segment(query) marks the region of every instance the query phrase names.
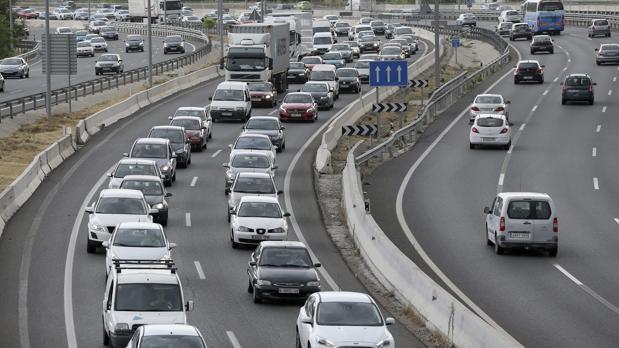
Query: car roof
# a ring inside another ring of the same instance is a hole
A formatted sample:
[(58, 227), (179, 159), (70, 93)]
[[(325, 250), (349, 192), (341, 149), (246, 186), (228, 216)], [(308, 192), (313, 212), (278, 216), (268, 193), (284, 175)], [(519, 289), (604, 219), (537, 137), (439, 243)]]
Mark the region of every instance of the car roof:
[(142, 144), (146, 143), (151, 144), (168, 144), (169, 142), (169, 140), (164, 138), (139, 138), (134, 142), (137, 143)]
[[(233, 157), (244, 155), (256, 156), (260, 156), (265, 157), (270, 159), (271, 156), (267, 155), (266, 153), (253, 151), (251, 150), (236, 150), (230, 154)], [(245, 133), (248, 134), (256, 134), (254, 133)]]
[(247, 202), (254, 202), (271, 203), (275, 203), (279, 205), (279, 201), (276, 197), (268, 196), (247, 195), (242, 197), (241, 196), (240, 203)]
[(123, 158), (117, 163), (120, 164), (143, 164), (156, 165), (155, 161), (153, 160), (145, 159), (127, 158)]
[(238, 136), (237, 139), (243, 137), (252, 137), (265, 138), (270, 139), (270, 137), (268, 135), (255, 133), (243, 133)]
[(243, 89), (247, 87), (247, 83), (246, 82), (236, 81), (222, 81), (217, 87), (217, 89)]
[(160, 284), (180, 284), (176, 274), (172, 273), (170, 269), (162, 267), (160, 268), (152, 268), (146, 269), (142, 268), (136, 269), (131, 269), (130, 266), (126, 268), (122, 268), (121, 274), (114, 271), (111, 272), (116, 275), (117, 284), (145, 283)]
[(237, 176), (242, 177), (265, 178), (271, 178), (271, 175), (267, 173), (249, 172), (241, 172), (237, 174)]
[(264, 241), (260, 243), (261, 247), (265, 248), (269, 247), (288, 248), (302, 248), (307, 249), (306, 245), (303, 243), (299, 241)]
[(523, 63), (535, 63), (540, 64), (539, 61), (535, 60), (520, 60), (518, 63), (518, 64)]
[(272, 120), (279, 121), (279, 119), (278, 117), (270, 116), (252, 116), (250, 119), (250, 120), (257, 119)]
[(198, 116), (177, 116), (173, 117), (172, 121), (176, 119), (179, 119), (192, 120), (201, 122), (202, 121), (200, 117)]
[(500, 94), (479, 94), (475, 97), (477, 98), (478, 97), (501, 97), (502, 99), (502, 95)]
[(550, 196), (549, 195), (545, 193), (527, 192), (502, 192), (497, 195), (503, 198), (523, 198), (540, 199), (544, 199), (551, 200)]
[(584, 77), (589, 78), (591, 77), (587, 74), (581, 73), (571, 73), (566, 76), (566, 80), (567, 78), (576, 77)]
[(202, 107), (178, 107), (176, 111), (183, 110), (197, 110), (202, 111), (206, 108)]
[(118, 226), (118, 228), (131, 228), (140, 229), (138, 228), (147, 229), (158, 229), (163, 230), (162, 226), (160, 224), (151, 222), (121, 222)]
[(287, 93), (286, 96), (295, 95), (307, 95), (311, 97), (311, 94), (307, 92), (290, 92), (292, 93)]
[(124, 189), (103, 189), (100, 193), (99, 197), (113, 197), (136, 198), (143, 198), (143, 196), (142, 192), (138, 190)]
[(153, 175), (127, 175), (122, 178), (122, 181), (127, 181), (131, 180), (138, 181), (156, 181), (161, 182), (161, 178)]
[(180, 126), (166, 125), (162, 125), (158, 126), (155, 126), (150, 130), (155, 129), (162, 129), (173, 130), (184, 131), (184, 128)]
[(189, 336), (200, 336), (199, 330), (195, 327), (191, 325), (183, 324), (149, 324), (143, 326), (143, 336), (151, 336), (149, 335), (157, 336), (174, 335)]
[(506, 119), (505, 115), (497, 114), (478, 114), (476, 117), (476, 119), (483, 118), (499, 118), (505, 120), (507, 120)]
[(360, 302), (371, 303), (373, 302), (367, 294), (355, 292), (341, 291), (321, 291), (318, 295), (320, 299), (320, 302)]
[(319, 32), (312, 35), (315, 37), (322, 37), (320, 36), (332, 37), (332, 34), (329, 32)]

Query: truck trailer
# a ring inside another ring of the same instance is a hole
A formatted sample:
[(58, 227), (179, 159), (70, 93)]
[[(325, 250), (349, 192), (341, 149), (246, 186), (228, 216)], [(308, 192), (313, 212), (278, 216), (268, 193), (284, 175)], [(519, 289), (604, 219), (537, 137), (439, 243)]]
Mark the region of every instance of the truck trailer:
[[(181, 12), (183, 5), (182, 0), (150, 0), (151, 4), (151, 22), (157, 21), (161, 23), (165, 20), (170, 21), (179, 21), (181, 18)], [(128, 9), (129, 13), (128, 20), (134, 22), (143, 22), (148, 16), (148, 0), (129, 0), (128, 5)]]

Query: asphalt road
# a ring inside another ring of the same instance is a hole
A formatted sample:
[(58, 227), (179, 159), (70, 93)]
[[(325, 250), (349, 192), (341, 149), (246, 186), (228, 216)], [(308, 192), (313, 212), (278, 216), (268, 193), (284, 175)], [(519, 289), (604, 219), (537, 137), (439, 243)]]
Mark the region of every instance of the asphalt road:
[[(137, 137), (145, 136), (150, 127), (168, 123), (167, 117), (179, 106), (204, 105), (221, 78), (178, 94), (100, 132), (82, 149), (66, 161), (46, 179), (34, 195), (7, 225), (0, 241), (0, 282), (6, 286), (0, 301), (0, 347), (68, 347), (68, 337), (74, 336), (78, 347), (102, 347), (101, 301), (104, 289), (104, 254), (87, 254), (86, 249), (86, 219), (80, 219), (83, 205), (92, 203), (89, 197), (108, 183), (102, 177), (122, 156)], [(205, 336), (209, 347), (238, 347), (231, 337), (238, 340), (240, 347), (280, 347), (294, 345), (294, 326), (300, 303), (254, 304), (246, 290), (246, 267), (251, 249), (233, 250), (229, 242), (229, 226), (226, 219), (227, 198), (224, 194), (224, 169), (220, 165), (228, 159), (229, 146), (240, 132), (241, 123), (216, 123), (207, 151), (193, 154), (191, 167), (178, 171), (177, 182), (168, 190), (174, 194), (170, 199), (170, 220), (166, 232), (170, 240), (178, 244), (172, 255), (178, 266), (186, 298), (195, 301), (196, 309), (188, 315), (190, 323), (198, 326)], [(315, 151), (319, 144), (319, 131), (343, 107), (359, 95), (342, 93), (333, 110), (320, 112), (316, 123), (286, 123), (287, 143), (286, 150), (278, 155), (276, 162), (279, 167), (275, 182), (285, 192), (281, 200), (292, 217), (289, 238), (295, 240), (302, 235), (330, 276), (322, 274), (324, 290), (336, 288), (360, 291), (364, 289), (347, 267), (325, 231), (313, 190), (312, 164)], [(423, 346), (408, 330), (397, 324), (390, 328), (399, 346), (418, 347)], [(253, 115), (277, 114), (276, 109), (254, 109)], [(204, 280), (197, 272), (196, 263), (204, 270)], [(288, 91), (296, 91), (301, 85), (290, 85)]]
[[(515, 84), (511, 72), (501, 79), (497, 78), (476, 91), (453, 107), (428, 129), (413, 150), (379, 167), (366, 181), (375, 219), (401, 250), (427, 270), (432, 268), (421, 260), (411, 244), (405, 230), (409, 229), (437, 268), (477, 306), (526, 347), (617, 347), (619, 340), (619, 292), (619, 260), (616, 256), (616, 247), (619, 243), (619, 204), (614, 193), (619, 187), (616, 175), (619, 163), (614, 155), (619, 147), (615, 136), (619, 123), (612, 115), (617, 114), (616, 82), (619, 71), (617, 66), (595, 66), (594, 50), (601, 43), (616, 41), (612, 38), (587, 39), (586, 29), (569, 27), (562, 35), (553, 38), (559, 47), (553, 55), (530, 55), (527, 40), (512, 43), (524, 59), (536, 59), (545, 64), (545, 84)], [(523, 191), (546, 192), (552, 196), (558, 209), (560, 232), (559, 254), (556, 258), (532, 252), (513, 252), (501, 257), (485, 244), (483, 207), (490, 204), (499, 187), (504, 191)], [(503, 150), (483, 149), (470, 150), (468, 144), (468, 113), (456, 120), (461, 112), (466, 111), (475, 94), (488, 89), (488, 93), (499, 93), (511, 101), (510, 118), (514, 137), (519, 136), (510, 155)], [(561, 105), (561, 80), (567, 73), (589, 73), (597, 84), (594, 105), (575, 104)], [(399, 222), (396, 212), (396, 199), (402, 184), (402, 208), (404, 221)], [(403, 183), (403, 179), (415, 163), (419, 164), (409, 181)]]
[[(119, 40), (108, 40), (108, 52), (96, 52), (94, 57), (77, 57), (77, 74), (71, 76), (71, 84), (87, 81), (100, 77), (95, 75), (94, 67), (95, 63), (101, 54), (110, 53), (115, 53), (120, 54), (123, 60), (125, 72), (126, 71), (148, 65), (148, 43), (145, 36), (145, 52), (134, 52), (126, 53), (124, 40), (128, 34), (120, 33)], [(40, 59), (35, 62), (30, 64), (30, 77), (22, 79), (16, 78), (9, 78), (5, 79), (5, 89), (3, 93), (0, 93), (0, 102), (22, 97), (38, 93), (45, 92), (46, 78), (42, 71), (42, 64)], [(163, 49), (162, 38), (158, 37), (153, 37), (153, 64), (170, 59), (180, 55), (181, 54), (173, 54), (163, 55)], [(68, 77), (65, 75), (54, 75), (52, 78), (52, 89), (60, 88), (68, 86)], [(37, 27), (30, 30), (32, 35), (34, 35), (39, 41), (44, 29)], [(192, 53), (196, 48), (194, 44), (186, 43), (186, 54)]]

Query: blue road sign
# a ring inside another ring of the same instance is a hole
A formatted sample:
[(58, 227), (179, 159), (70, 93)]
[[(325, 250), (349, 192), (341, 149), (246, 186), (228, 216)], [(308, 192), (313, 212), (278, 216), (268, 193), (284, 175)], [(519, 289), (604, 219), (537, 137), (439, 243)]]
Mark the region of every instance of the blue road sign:
[(456, 39), (452, 39), (451, 42), (452, 48), (456, 48), (460, 47), (460, 39), (458, 38)]
[(386, 61), (371, 61), (369, 67), (369, 83), (371, 87), (390, 86), (407, 86), (409, 82), (408, 79), (408, 70), (407, 61), (403, 60), (390, 60)]
[(467, 1), (466, 3), (468, 8), (471, 8), (473, 3), (473, 0), (467, 0)]

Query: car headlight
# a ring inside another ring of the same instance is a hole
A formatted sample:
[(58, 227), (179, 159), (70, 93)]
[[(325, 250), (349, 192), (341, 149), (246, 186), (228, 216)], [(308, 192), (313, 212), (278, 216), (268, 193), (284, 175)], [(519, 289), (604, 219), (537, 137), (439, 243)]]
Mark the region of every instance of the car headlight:
[(171, 260), (171, 258), (169, 254), (167, 254), (163, 255), (160, 259), (162, 261)]
[(168, 44), (166, 43), (164, 43), (164, 47), (168, 47)]
[(176, 154), (181, 155), (185, 152), (185, 149), (183, 148), (184, 149), (180, 149), (175, 152)]
[(105, 232), (107, 231), (105, 227), (104, 226), (93, 223), (89, 223), (88, 226), (89, 229), (93, 231), (101, 232)]
[(324, 96), (320, 97), (321, 100), (325, 100), (328, 99), (328, 96)]
[(320, 281), (310, 281), (306, 283), (306, 286), (311, 286), (316, 287), (320, 286)]
[(377, 348), (391, 347), (391, 341), (390, 339), (386, 339), (382, 341), (381, 341), (377, 344)]
[(152, 207), (155, 209), (164, 209), (164, 205), (163, 203), (159, 203), (157, 204), (156, 204)]
[(374, 43), (374, 46), (378, 46), (378, 43)]
[(166, 172), (170, 170), (170, 166), (166, 165), (165, 165), (161, 167), (161, 171), (164, 172)]
[(231, 181), (234, 180), (235, 176), (235, 174), (231, 171), (227, 171), (226, 174), (226, 178)]
[(271, 282), (269, 280), (265, 280), (260, 279), (256, 280), (256, 284), (260, 286), (271, 285)]
[(131, 333), (130, 327), (128, 323), (117, 323), (114, 327), (113, 331), (118, 334), (127, 334)]
[(129, 43), (125, 43), (125, 46), (128, 47), (131, 45)]
[(238, 232), (249, 232), (249, 228), (245, 226), (239, 226), (237, 229)]
[(235, 107), (234, 110), (237, 111), (243, 111), (244, 109), (244, 107)]
[(217, 106), (215, 106), (211, 105), (210, 108), (210, 110), (218, 110), (221, 109)]
[(144, 42), (140, 42), (139, 45), (142, 46), (144, 45)]
[(286, 109), (285, 109), (282, 107), (281, 106), (279, 110), (281, 114), (282, 113), (287, 113)]
[(271, 95), (266, 95), (265, 97), (266, 99), (270, 99), (271, 97)]
[(270, 232), (273, 233), (286, 233), (286, 230), (284, 229), (285, 228), (279, 227), (274, 229)]
[(313, 107), (311, 107), (307, 109), (306, 112), (309, 113), (313, 113), (315, 111)]
[(333, 348), (337, 347), (335, 343), (324, 338), (320, 337), (317, 336), (316, 338), (318, 344), (325, 347)]

